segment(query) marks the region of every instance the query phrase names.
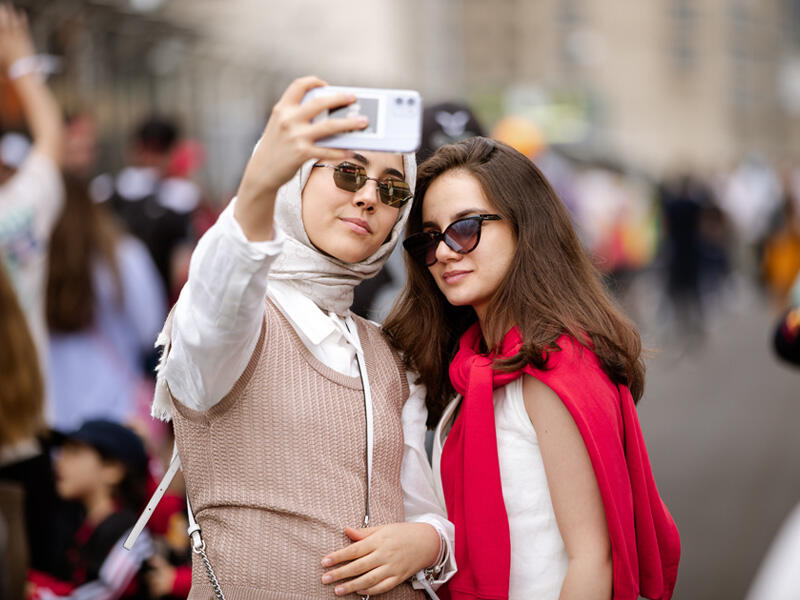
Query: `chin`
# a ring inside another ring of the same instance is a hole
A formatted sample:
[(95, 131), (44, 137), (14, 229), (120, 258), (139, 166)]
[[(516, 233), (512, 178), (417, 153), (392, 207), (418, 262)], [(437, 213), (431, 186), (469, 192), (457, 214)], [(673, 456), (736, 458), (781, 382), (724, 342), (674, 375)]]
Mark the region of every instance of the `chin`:
[(454, 294), (452, 293), (449, 295), (444, 294), (446, 298), (451, 305), (456, 306), (471, 306), (473, 303), (471, 297), (456, 293)]

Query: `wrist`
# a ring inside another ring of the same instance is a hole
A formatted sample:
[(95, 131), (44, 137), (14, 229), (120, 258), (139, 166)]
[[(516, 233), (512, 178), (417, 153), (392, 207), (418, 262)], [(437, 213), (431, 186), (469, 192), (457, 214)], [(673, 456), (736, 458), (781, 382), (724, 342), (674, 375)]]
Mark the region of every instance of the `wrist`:
[(12, 81), (20, 79), (31, 74), (36, 75), (39, 80), (43, 80), (47, 75), (57, 72), (61, 61), (56, 57), (49, 55), (39, 55), (31, 53), (29, 54), (24, 54), (9, 61), (6, 73), (8, 79)]
[(424, 524), (432, 534), (431, 536), (431, 540), (436, 539), (436, 543), (435, 547), (431, 542), (431, 549), (436, 548), (435, 554), (432, 554), (433, 558), (429, 560), (424, 569), (427, 573), (428, 569), (433, 569), (442, 564), (446, 548), (446, 545), (442, 535), (438, 530), (438, 529), (428, 522), (420, 524)]

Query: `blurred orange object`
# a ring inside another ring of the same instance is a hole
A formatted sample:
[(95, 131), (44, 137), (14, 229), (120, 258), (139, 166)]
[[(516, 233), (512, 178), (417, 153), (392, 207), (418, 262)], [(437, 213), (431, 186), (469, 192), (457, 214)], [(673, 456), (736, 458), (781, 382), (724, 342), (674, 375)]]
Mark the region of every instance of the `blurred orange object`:
[(515, 115), (511, 115), (503, 118), (496, 124), (491, 133), (491, 137), (512, 147), (529, 158), (535, 157), (546, 148), (547, 142), (539, 127), (527, 118)]
[(795, 279), (800, 271), (800, 231), (787, 227), (777, 233), (769, 239), (766, 245), (762, 265), (765, 279), (780, 305), (783, 305)]
[(0, 124), (4, 130), (13, 129), (20, 129), (24, 127), (24, 118), (20, 101), (9, 80), (5, 76), (0, 76)]

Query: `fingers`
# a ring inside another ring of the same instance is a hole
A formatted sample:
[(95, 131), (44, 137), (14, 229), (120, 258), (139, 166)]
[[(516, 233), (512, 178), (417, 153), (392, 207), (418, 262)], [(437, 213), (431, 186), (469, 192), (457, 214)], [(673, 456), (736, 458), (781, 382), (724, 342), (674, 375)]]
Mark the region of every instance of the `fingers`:
[(318, 123), (311, 124), (309, 128), (309, 135), (312, 139), (316, 140), (333, 135), (363, 129), (369, 125), (367, 117), (359, 116), (361, 117), (345, 118), (341, 119), (337, 118), (327, 119)]
[(381, 527), (354, 528), (350, 527), (345, 527), (345, 533), (350, 539), (354, 541), (358, 541), (366, 538), (381, 529)]
[(4, 31), (9, 27), (10, 13), (10, 7), (5, 4), (0, 4), (0, 31)]
[(310, 120), (322, 111), (333, 109), (349, 105), (356, 101), (356, 96), (346, 93), (337, 93), (329, 95), (322, 95), (304, 102), (300, 105), (299, 116), (305, 120)]
[(384, 579), (373, 586), (366, 589), (356, 589), (356, 592), (360, 595), (364, 596), (369, 595), (378, 595), (387, 592), (400, 584), (403, 580), (396, 576), (389, 576)]
[(17, 10), (9, 4), (5, 3), (0, 5), (0, 29), (6, 30), (13, 29), (25, 29), (27, 26), (27, 17), (25, 13), (19, 10)]
[(298, 104), (305, 94), (311, 89), (322, 86), (327, 85), (325, 81), (315, 76), (305, 76), (294, 80), (287, 88), (279, 100), (279, 104)]
[(373, 570), (382, 565), (381, 561), (373, 552), (338, 568), (324, 573), (321, 579), (322, 583), (328, 584), (360, 576)]
[(343, 562), (357, 559), (368, 554), (372, 549), (369, 545), (362, 541), (351, 544), (324, 557), (322, 563), (322, 567), (330, 567)]
[[(334, 592), (337, 596), (341, 596), (356, 592), (361, 593), (362, 590), (381, 588), (383, 591), (387, 591), (399, 583), (398, 577), (390, 575), (388, 570), (384, 565), (368, 572), (361, 576), (346, 582), (339, 584), (334, 588)], [(378, 592), (369, 592), (372, 593), (380, 593)]]

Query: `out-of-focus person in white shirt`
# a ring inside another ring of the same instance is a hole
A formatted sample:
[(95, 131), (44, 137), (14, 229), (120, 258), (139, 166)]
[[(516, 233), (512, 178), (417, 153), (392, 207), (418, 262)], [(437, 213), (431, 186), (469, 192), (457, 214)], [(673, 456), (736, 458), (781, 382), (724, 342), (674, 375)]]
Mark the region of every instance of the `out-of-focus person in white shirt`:
[[(313, 145), (316, 140), (338, 132), (363, 128), (368, 123), (359, 117), (310, 123), (321, 110), (352, 102), (355, 98), (336, 95), (300, 103), (307, 91), (324, 83), (313, 76), (294, 80), (278, 102), (246, 168), (236, 197), (201, 239), (192, 257), (188, 280), (166, 324), (162, 340), (165, 345), (153, 409), (154, 417), (170, 418), (172, 398), (196, 411), (208, 411), (229, 394), (251, 360), (262, 330), (266, 298), (274, 304), (312, 355), (340, 375), (367, 378), (357, 359), (364, 359), (351, 308), (355, 284), (378, 273), (400, 237), (409, 209), (416, 169), (413, 155), (331, 149)], [(424, 447), (426, 425), (425, 391), (407, 374), (410, 392), (402, 410), (403, 448), (401, 481), (406, 522), (346, 531), (355, 543), (344, 549), (328, 548), (323, 567), (335, 567), (322, 576), (322, 582), (336, 587), (336, 594), (384, 592), (416, 575), (415, 588), (425, 580), (435, 586), (447, 580), (455, 571), (452, 524), (444, 518), (444, 509), (436, 494)], [(377, 430), (367, 433), (367, 465), (371, 463), (372, 442), (382, 434)], [(365, 405), (381, 403), (381, 397), (368, 398), (369, 383), (364, 381)], [(354, 561), (336, 567), (343, 552)], [(344, 501), (331, 489), (330, 502)]]
[[(42, 71), (46, 62), (35, 53), (26, 18), (7, 5), (0, 6), (0, 69), (19, 100), (26, 125), (31, 134), (33, 142), (29, 153), (18, 135), (7, 133), (2, 142), (2, 156), (7, 163), (0, 172), (0, 256), (16, 292), (38, 351), (38, 358), (47, 383), (47, 332), (44, 307), (49, 237), (64, 203), (64, 191), (60, 171), (64, 130), (61, 111), (54, 97), (45, 83)], [(51, 411), (46, 406), (45, 412), (48, 417)], [(9, 123), (1, 123), (5, 129)]]

